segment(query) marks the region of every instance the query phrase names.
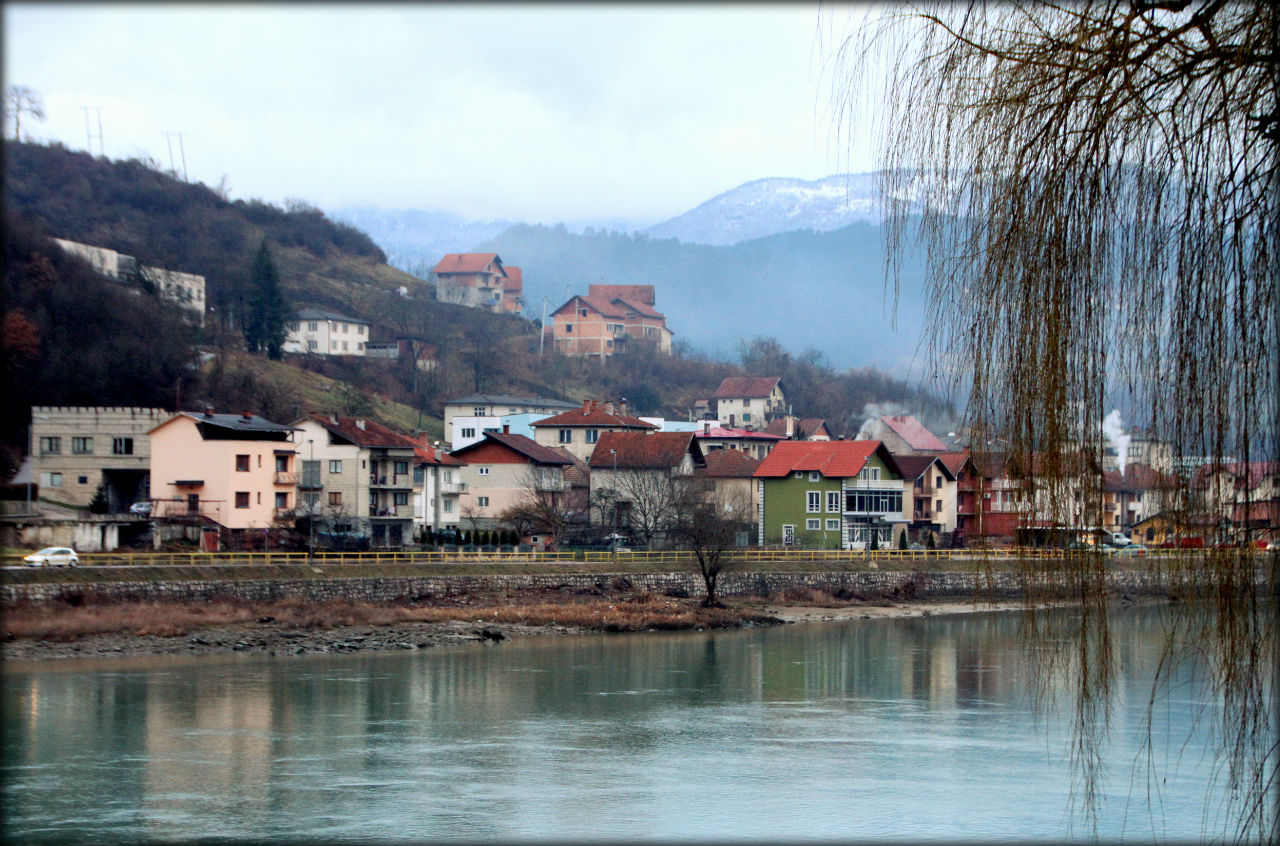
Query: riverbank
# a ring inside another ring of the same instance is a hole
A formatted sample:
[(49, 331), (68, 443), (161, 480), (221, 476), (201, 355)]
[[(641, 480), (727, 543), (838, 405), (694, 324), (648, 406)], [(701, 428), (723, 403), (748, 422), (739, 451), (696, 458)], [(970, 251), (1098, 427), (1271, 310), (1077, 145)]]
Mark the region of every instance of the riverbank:
[(541, 590), (502, 596), (461, 596), (424, 603), (307, 603), (294, 599), (269, 602), (219, 601), (197, 604), (164, 600), (43, 605), (14, 604), (5, 609), (0, 657), (5, 661), (38, 661), (71, 658), (154, 655), (201, 655), (233, 652), (271, 655), (415, 650), (462, 644), (492, 645), (519, 638), (576, 635), (601, 632), (698, 630), (874, 618), (923, 616), (1021, 608), (1018, 602), (979, 602), (955, 600), (842, 600), (814, 591), (759, 598), (740, 597), (719, 608), (703, 608), (698, 600), (643, 592), (595, 591), (587, 594)]

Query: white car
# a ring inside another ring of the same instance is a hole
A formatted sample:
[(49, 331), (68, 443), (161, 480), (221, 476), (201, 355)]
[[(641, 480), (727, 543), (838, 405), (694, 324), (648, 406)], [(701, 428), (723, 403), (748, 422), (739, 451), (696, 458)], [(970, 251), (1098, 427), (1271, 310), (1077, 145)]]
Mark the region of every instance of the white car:
[(48, 547), (28, 555), (23, 560), (27, 566), (69, 566), (74, 567), (78, 566), (78, 555), (73, 549), (64, 547)]
[(152, 502), (144, 500), (132, 504), (129, 509), (132, 514), (142, 516), (150, 516), (152, 509)]

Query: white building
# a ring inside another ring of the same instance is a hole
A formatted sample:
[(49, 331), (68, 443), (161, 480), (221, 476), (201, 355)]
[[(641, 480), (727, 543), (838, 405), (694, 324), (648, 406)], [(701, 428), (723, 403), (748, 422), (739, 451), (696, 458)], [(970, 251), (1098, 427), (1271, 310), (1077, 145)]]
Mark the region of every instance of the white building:
[(366, 321), (340, 314), (313, 309), (304, 309), (290, 315), (286, 321), (286, 339), (282, 347), (284, 352), (323, 355), (351, 355), (364, 356), (369, 338), (370, 324)]
[(87, 261), (101, 275), (118, 282), (152, 284), (161, 298), (175, 303), (190, 311), (192, 319), (203, 325), (206, 306), (205, 289), (205, 278), (201, 275), (137, 264), (136, 258), (105, 248), (54, 238), (55, 242), (66, 252)]

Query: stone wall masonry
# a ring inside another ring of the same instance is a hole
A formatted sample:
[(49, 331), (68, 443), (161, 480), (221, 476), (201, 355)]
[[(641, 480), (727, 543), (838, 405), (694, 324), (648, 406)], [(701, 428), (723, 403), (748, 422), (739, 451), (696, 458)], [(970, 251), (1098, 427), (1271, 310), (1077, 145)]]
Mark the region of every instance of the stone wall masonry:
[[(705, 591), (699, 575), (687, 571), (645, 574), (591, 574), (487, 575), (378, 578), (374, 577), (254, 580), (188, 580), (62, 584), (0, 584), (0, 601), (44, 603), (67, 599), (207, 601), (218, 597), (267, 602), (296, 596), (315, 602), (338, 600), (375, 603), (473, 593), (505, 593), (531, 589), (590, 591), (612, 588), (635, 589), (677, 596), (701, 597)], [(843, 598), (905, 600), (941, 598), (1015, 598), (1028, 588), (1026, 574), (1006, 571), (988, 572), (863, 572), (723, 573), (718, 592), (722, 597), (775, 595), (792, 590), (819, 590)], [(1144, 571), (1118, 571), (1107, 574), (1111, 592), (1136, 596), (1178, 595), (1192, 590), (1174, 575)], [(1063, 577), (1042, 577), (1037, 589), (1060, 598), (1071, 598), (1071, 589)], [(1259, 584), (1265, 583), (1266, 572), (1259, 569)]]

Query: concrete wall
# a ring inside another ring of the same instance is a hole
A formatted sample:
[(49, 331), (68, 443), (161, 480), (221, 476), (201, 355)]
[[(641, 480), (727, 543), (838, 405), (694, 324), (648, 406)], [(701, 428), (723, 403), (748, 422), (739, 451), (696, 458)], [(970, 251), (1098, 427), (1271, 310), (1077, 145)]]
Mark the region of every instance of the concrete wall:
[[(585, 590), (620, 587), (700, 597), (705, 593), (700, 577), (690, 571), (646, 574), (565, 574), (366, 578), (324, 578), (228, 581), (188, 580), (78, 584), (0, 584), (0, 601), (46, 602), (73, 595), (103, 599), (167, 599), (202, 602), (219, 596), (259, 601), (301, 596), (311, 601), (346, 600), (361, 602), (384, 602), (398, 599), (478, 592), (508, 592), (534, 588)], [(1025, 574), (1010, 572), (979, 573), (959, 572), (814, 572), (806, 573), (725, 573), (720, 580), (720, 596), (769, 595), (788, 590), (815, 589), (851, 598), (910, 600), (932, 598), (1014, 598), (1025, 588)], [(1191, 587), (1178, 583), (1174, 575), (1122, 570), (1107, 574), (1112, 591), (1135, 596), (1158, 596), (1188, 593)], [(1064, 579), (1057, 584), (1063, 596), (1072, 595)], [(1259, 570), (1260, 584), (1267, 578), (1264, 570)]]

